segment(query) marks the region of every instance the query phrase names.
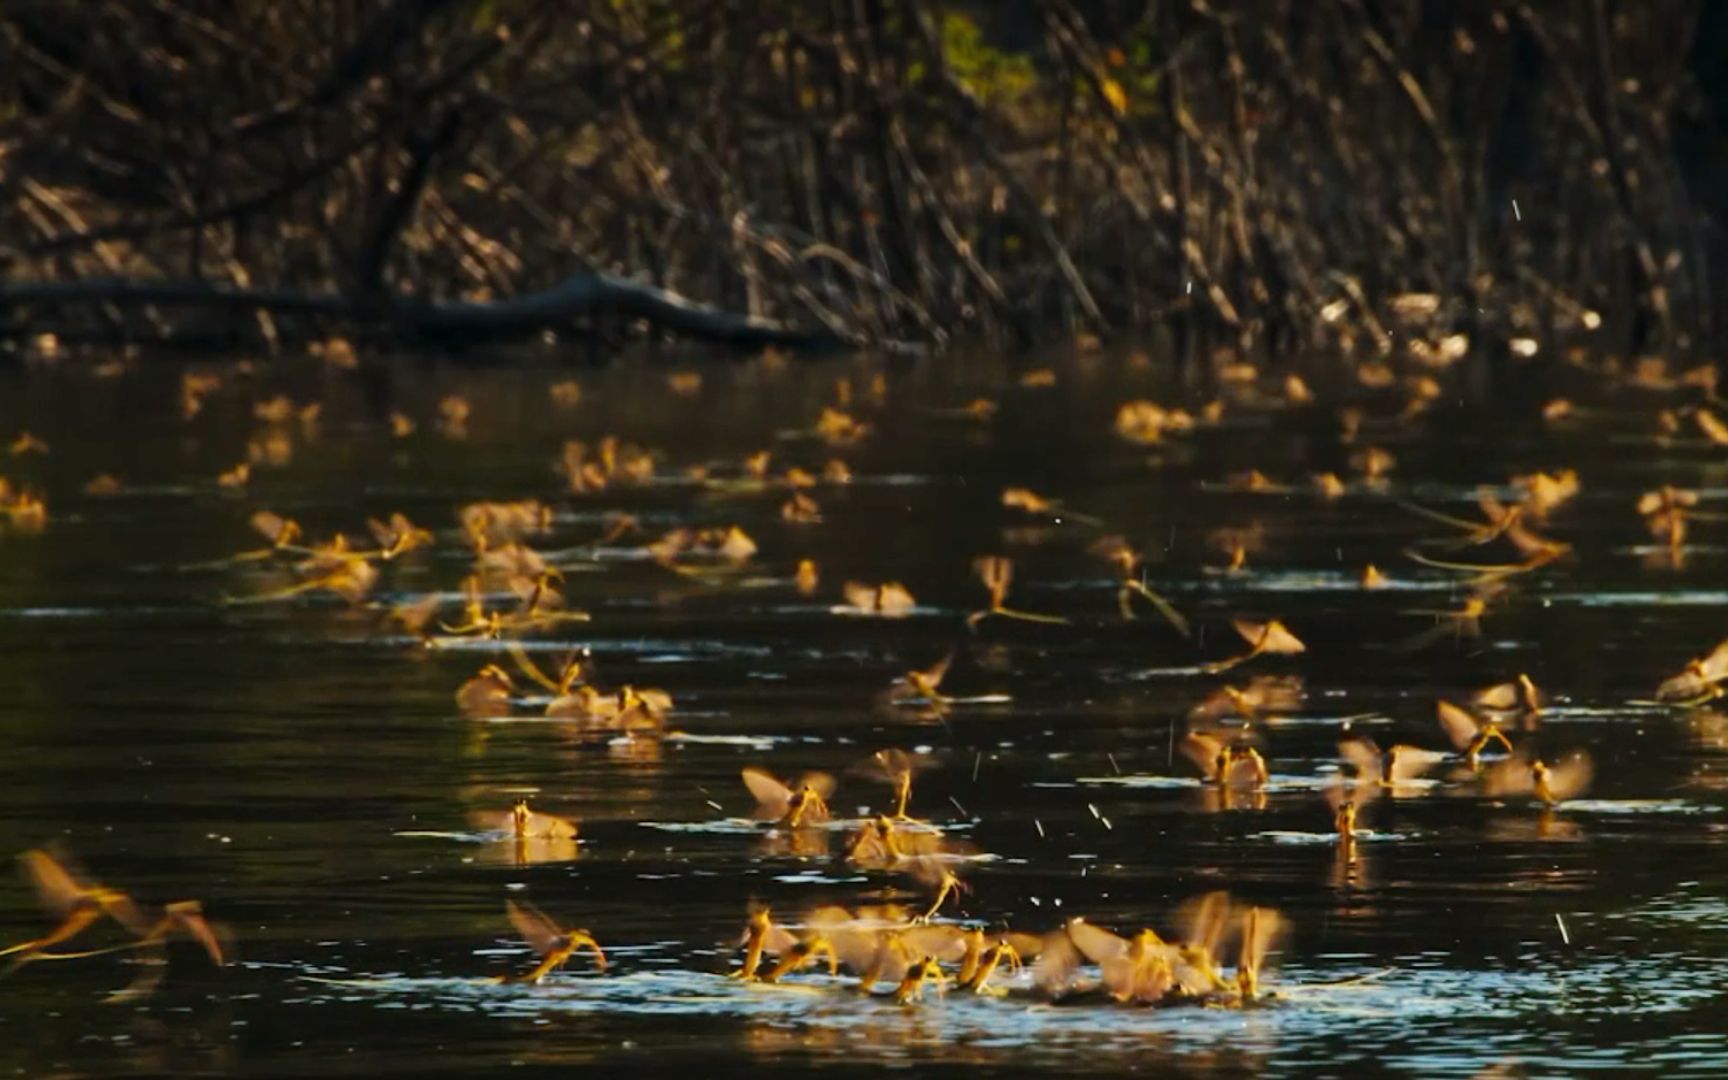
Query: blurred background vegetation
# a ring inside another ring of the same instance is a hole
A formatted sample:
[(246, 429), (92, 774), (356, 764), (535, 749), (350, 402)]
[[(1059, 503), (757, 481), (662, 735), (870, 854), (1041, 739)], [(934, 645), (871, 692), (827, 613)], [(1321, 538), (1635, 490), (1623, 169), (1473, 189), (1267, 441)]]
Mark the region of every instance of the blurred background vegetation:
[[(0, 334), (275, 344), (347, 324), (387, 336), (402, 328), (391, 316), (423, 298), (490, 304), (601, 274), (652, 285), (740, 315), (805, 327), (846, 343), (1000, 341), (1161, 334), (1180, 346), (1374, 353), (1452, 332), (1562, 340), (1588, 335), (1615, 348), (1688, 351), (1714, 345), (1722, 243), (1728, 12), (1703, 0), (974, 0), (9, 0), (0, 10)], [(493, 330), (613, 335), (657, 314), (617, 303), (616, 289)], [(238, 305), (167, 304), (119, 283), (159, 282), (252, 292)]]

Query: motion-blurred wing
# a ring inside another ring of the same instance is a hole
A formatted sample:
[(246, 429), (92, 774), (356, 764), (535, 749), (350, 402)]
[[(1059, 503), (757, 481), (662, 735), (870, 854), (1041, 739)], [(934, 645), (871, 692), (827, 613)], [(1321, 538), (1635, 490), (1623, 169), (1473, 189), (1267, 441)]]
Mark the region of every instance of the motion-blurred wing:
[(1436, 706), (1438, 721), (1443, 732), (1455, 748), (1461, 752), (1469, 747), (1481, 730), (1481, 723), (1466, 710), (1449, 702), (1439, 701)]
[(1212, 736), (1197, 732), (1188, 732), (1179, 745), (1179, 752), (1199, 769), (1203, 776), (1209, 779), (1217, 779), (1217, 760), (1223, 749), (1222, 741)]
[(1393, 758), (1388, 779), (1395, 784), (1408, 782), (1420, 778), (1423, 774), (1447, 760), (1448, 755), (1441, 752), (1405, 745), (1399, 745), (1393, 748)]
[(819, 772), (807, 772), (800, 777), (800, 786), (807, 786), (813, 790), (825, 801), (832, 797), (837, 785), (835, 778), (827, 773)]
[(952, 925), (924, 925), (901, 931), (901, 938), (913, 953), (931, 956), (943, 962), (956, 962), (962, 959), (966, 952), (966, 931)]
[(1549, 787), (1556, 801), (1564, 801), (1575, 798), (1587, 789), (1593, 777), (1593, 762), (1587, 753), (1579, 749), (1549, 768)]
[(747, 767), (740, 772), (743, 781), (757, 801), (761, 815), (776, 817), (784, 815), (789, 807), (793, 791), (766, 771), (756, 767)]
[(1482, 776), (1482, 792), (1486, 797), (1497, 798), (1526, 795), (1534, 790), (1534, 782), (1529, 757), (1519, 754), (1493, 763), (1484, 769)]
[(508, 918), (518, 933), (538, 956), (544, 958), (554, 949), (564, 944), (565, 935), (550, 918), (532, 907), (507, 899), (506, 904)]
[(1069, 938), (1082, 955), (1095, 964), (1099, 964), (1125, 956), (1129, 947), (1129, 942), (1117, 935), (1076, 918), (1070, 921), (1066, 927)]
[(65, 916), (83, 900), (88, 888), (81, 884), (68, 869), (45, 851), (33, 848), (20, 857), (43, 906), (56, 915)]
[(1354, 769), (1358, 781), (1365, 783), (1378, 783), (1382, 778), (1382, 755), (1376, 743), (1368, 736), (1355, 736), (1338, 742), (1339, 755)]

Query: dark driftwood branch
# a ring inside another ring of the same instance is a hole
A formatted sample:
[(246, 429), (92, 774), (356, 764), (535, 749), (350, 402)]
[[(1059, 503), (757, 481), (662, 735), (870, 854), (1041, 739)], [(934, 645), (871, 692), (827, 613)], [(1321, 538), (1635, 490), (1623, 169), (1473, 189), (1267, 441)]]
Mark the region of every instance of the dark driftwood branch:
[(415, 214), (432, 173), (434, 160), (455, 141), (460, 127), (459, 112), (453, 109), (443, 115), (432, 134), (414, 134), (406, 141), (410, 159), (394, 193), (387, 198), (370, 228), (356, 260), (355, 285), (362, 293), (381, 296), (385, 288), (385, 270), (398, 238)]
[[(20, 307), (96, 303), (118, 306), (187, 306), (239, 313), (261, 311), (276, 315), (304, 315), (361, 323), (382, 323), (409, 337), (471, 340), (523, 338), (545, 330), (567, 327), (574, 320), (595, 316), (640, 319), (661, 330), (695, 339), (740, 348), (778, 347), (801, 350), (841, 350), (857, 345), (831, 331), (803, 329), (708, 307), (651, 285), (606, 274), (583, 274), (545, 290), (495, 302), (440, 301), (398, 297), (382, 304), (335, 293), (233, 288), (195, 282), (116, 279), (34, 282), (0, 285), (0, 313)], [(0, 335), (19, 333), (25, 327), (0, 325)]]

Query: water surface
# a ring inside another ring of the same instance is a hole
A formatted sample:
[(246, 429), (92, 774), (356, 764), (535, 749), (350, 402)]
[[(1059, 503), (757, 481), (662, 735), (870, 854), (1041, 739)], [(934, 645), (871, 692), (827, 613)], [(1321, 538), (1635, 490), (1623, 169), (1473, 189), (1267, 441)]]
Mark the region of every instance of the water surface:
[[(1472, 1076), (1501, 1063), (1535, 1076), (1632, 1069), (1719, 1076), (1728, 918), (1728, 721), (1644, 704), (1659, 679), (1720, 639), (1727, 527), (1700, 525), (1683, 568), (1654, 562), (1631, 504), (1656, 483), (1722, 490), (1719, 449), (1657, 443), (1632, 405), (1597, 387), (1599, 411), (1559, 428), (1539, 423), (1528, 395), (1475, 392), (1364, 435), (1398, 455), (1390, 483), (1327, 502), (1305, 490), (1307, 474), (1346, 465), (1322, 411), (1232, 408), (1221, 425), (1138, 448), (1110, 431), (1116, 405), (1138, 396), (1197, 407), (1215, 388), (1160, 379), (1116, 358), (1054, 359), (1055, 387), (1022, 387), (1012, 364), (962, 357), (908, 364), (631, 361), (577, 372), (581, 402), (557, 409), (547, 389), (573, 372), (542, 363), (400, 361), (369, 377), (293, 366), (234, 377), (189, 421), (178, 417), (179, 361), (146, 359), (107, 379), (79, 362), (0, 375), (0, 437), (29, 428), (52, 452), (0, 466), (48, 492), (48, 528), (0, 535), (0, 850), (62, 843), (97, 876), (157, 902), (193, 895), (235, 930), (241, 962), (218, 972), (177, 946), (163, 992), (142, 1003), (104, 1001), (132, 972), (113, 960), (31, 965), (0, 984), (0, 1061), (21, 1075), (492, 1075), (505, 1069), (690, 1067), (719, 1072), (947, 1065), (989, 1071), (1339, 1072), (1359, 1062), (1410, 1076)], [(747, 988), (720, 978), (751, 902), (785, 912), (924, 894), (913, 880), (785, 850), (749, 814), (740, 767), (834, 772), (842, 816), (884, 806), (888, 789), (847, 770), (888, 745), (927, 757), (912, 808), (994, 857), (968, 864), (967, 919), (1042, 931), (1077, 913), (1119, 930), (1166, 923), (1180, 900), (1215, 887), (1282, 909), (1294, 925), (1274, 979), (1284, 998), (1252, 1012), (1043, 1003), (1023, 986), (1004, 1001), (950, 997), (903, 1009), (814, 976), (797, 988)], [(500, 648), (477, 640), (429, 650), (387, 621), (389, 603), (457, 588), (469, 565), (453, 512), (470, 499), (535, 497), (558, 511), (540, 551), (563, 551), (570, 598), (594, 617), (533, 638), (537, 658), (587, 647), (604, 682), (660, 686), (675, 696), (674, 737), (624, 748), (543, 723), (484, 722), (458, 714), (454, 689)], [(1585, 747), (1599, 763), (1592, 791), (1551, 814), (1448, 784), (1369, 807), (1357, 862), (1341, 866), (1320, 791), (1346, 718), (1378, 739), (1442, 746), (1432, 704), (1523, 671), (1556, 697), (1532, 744), (1545, 755)], [(1578, 469), (1584, 490), (1549, 526), (1576, 554), (1515, 582), (1483, 621), (1484, 636), (1399, 648), (1465, 595), (1458, 575), (1410, 563), (1402, 549), (1443, 529), (1397, 506), (1398, 498), (1465, 515), (1477, 486), (1563, 465)], [(436, 547), (387, 568), (373, 603), (355, 608), (325, 597), (229, 606), (289, 579), (264, 565), (218, 562), (257, 543), (246, 517), (264, 506), (298, 518), (318, 537), (397, 509), (440, 532)], [(1189, 707), (1220, 685), (1259, 673), (1300, 675), (1306, 701), (1263, 731), (1275, 780), (1263, 799), (1224, 811), (1173, 749)], [(610, 510), (634, 513), (647, 529), (739, 524), (761, 545), (746, 571), (716, 582), (678, 576), (617, 545), (592, 551)], [(1058, 498), (1149, 553), (1150, 578), (1196, 626), (1189, 642), (1154, 617), (1122, 621), (1109, 568), (1085, 550), (1105, 530), (1077, 519), (1032, 518), (999, 505), (1010, 484)], [(534, 989), (485, 981), (531, 962), (502, 916), (507, 895), (594, 930), (614, 962), (605, 978), (579, 964)], [(685, 465), (733, 462), (765, 448), (779, 471), (845, 459), (854, 483), (814, 488), (821, 524), (782, 522), (786, 490), (720, 491), (675, 479)], [(608, 433), (663, 454), (656, 483), (572, 497), (555, 470), (562, 441)], [(521, 797), (583, 823), (577, 855), (523, 866), (468, 819)], [(251, 404), (279, 392), (324, 403), (316, 426), (280, 425), (290, 459), (258, 466), (243, 493), (214, 483), (262, 431)], [(1308, 653), (1213, 677), (1201, 665), (1240, 650), (1229, 617), (1281, 617), (1308, 642)], [(987, 552), (1016, 558), (1015, 607), (1067, 616), (1068, 626), (963, 620), (984, 598), (968, 564)], [(939, 723), (880, 701), (895, 676), (956, 652), (946, 689), (972, 700)], [(904, 581), (919, 603), (906, 619), (845, 618), (831, 612), (847, 579)], [(806, 434), (845, 378), (870, 435), (834, 448)], [(1263, 530), (1244, 574), (1209, 575), (1208, 531), (1222, 525)], [(23, 882), (0, 891), (0, 930), (15, 941), (45, 922)], [(1302, 489), (1273, 495), (1227, 491), (1224, 478), (1252, 467)], [(465, 439), (437, 431), (438, 401), (460, 391), (473, 404)], [(799, 558), (820, 565), (819, 591), (802, 597), (791, 581)], [(705, 371), (696, 394), (669, 389), (672, 366)], [(119, 496), (80, 494), (99, 471), (124, 479)], [(991, 419), (953, 412), (983, 394), (1000, 404)], [(1369, 561), (1393, 578), (1383, 591), (1356, 584)], [(416, 433), (392, 437), (390, 411), (415, 419)]]

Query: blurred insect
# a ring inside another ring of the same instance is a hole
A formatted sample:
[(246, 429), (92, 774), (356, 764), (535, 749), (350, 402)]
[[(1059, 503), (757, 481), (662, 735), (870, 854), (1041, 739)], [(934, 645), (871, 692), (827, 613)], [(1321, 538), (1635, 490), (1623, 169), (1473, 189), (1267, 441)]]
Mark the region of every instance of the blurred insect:
[(1474, 716), (1466, 710), (1449, 702), (1439, 701), (1436, 705), (1437, 716), (1441, 729), (1472, 770), (1478, 768), (1481, 753), (1496, 742), (1510, 755), (1513, 751), (1512, 744), (1495, 721)]
[(1066, 625), (1069, 620), (1060, 616), (1031, 613), (1008, 608), (1005, 601), (1013, 576), (1013, 562), (1004, 556), (984, 556), (974, 560), (973, 567), (989, 594), (988, 608), (969, 615), (966, 621), (969, 628), (975, 629), (983, 619), (994, 616), (1046, 624)]
[(511, 707), (510, 699), (514, 688), (509, 674), (495, 664), (488, 664), (460, 686), (455, 695), (458, 706), (465, 715), (479, 718), (505, 716), (509, 714)]
[(589, 654), (586, 649), (572, 648), (561, 660), (555, 676), (541, 669), (518, 640), (512, 639), (506, 642), (506, 651), (521, 673), (533, 682), (559, 697), (571, 694), (584, 681)]
[(844, 410), (830, 406), (823, 409), (810, 433), (831, 446), (848, 446), (856, 444), (870, 433), (871, 427), (868, 423), (860, 421)]
[(1728, 679), (1728, 638), (1706, 655), (1689, 661), (1679, 673), (1664, 680), (1656, 690), (1657, 700), (1678, 705), (1696, 705), (1723, 695), (1721, 684)]
[[(227, 928), (207, 920), (199, 900), (181, 900), (153, 908), (138, 903), (122, 891), (88, 881), (65, 857), (34, 848), (21, 857), (42, 904), (61, 922), (44, 935), (0, 950), (0, 955), (14, 958), (2, 975), (34, 961), (85, 959), (117, 952), (144, 952), (141, 974), (129, 986), (110, 995), (110, 1001), (133, 1000), (152, 992), (162, 980), (167, 961), (166, 942), (172, 935), (183, 934), (199, 945), (219, 968), (232, 958)], [(105, 918), (127, 931), (132, 939), (121, 944), (75, 952), (53, 951), (53, 946), (65, 944)]]
[(1382, 483), (1397, 465), (1395, 456), (1383, 448), (1376, 446), (1367, 446), (1351, 454), (1349, 460), (1350, 467), (1359, 473), (1371, 484)]
[(758, 802), (755, 817), (772, 821), (785, 828), (821, 825), (829, 820), (830, 812), (826, 801), (836, 786), (832, 777), (822, 773), (807, 773), (800, 777), (796, 788), (786, 785), (764, 770), (752, 767), (742, 770), (743, 781)]
[(1178, 950), (1164, 942), (1154, 930), (1143, 929), (1130, 938), (1124, 938), (1080, 919), (1072, 919), (1066, 925), (1067, 934), (1082, 956), (1099, 967), (1103, 987), (1115, 1001), (1157, 1005), (1178, 989), (1174, 965)]
[(1578, 796), (1588, 788), (1594, 773), (1593, 761), (1583, 750), (1575, 750), (1551, 766), (1541, 759), (1515, 755), (1485, 770), (1482, 780), (1482, 793), (1489, 798), (1502, 798), (1529, 795), (1546, 807), (1553, 807)]
[(265, 538), (269, 546), (263, 549), (244, 552), (230, 557), (230, 561), (248, 561), (269, 558), (280, 553), (289, 553), (299, 555), (311, 555), (310, 550), (300, 544), (304, 534), (299, 522), (267, 510), (258, 510), (251, 515), (248, 522), (252, 529)]
[(537, 839), (572, 840), (577, 838), (579, 830), (578, 822), (554, 815), (533, 811), (525, 800), (518, 800), (510, 811), (477, 815), (477, 820), (485, 826), (508, 834), (518, 839)]
[(13, 490), (5, 478), (0, 478), (0, 514), (4, 515), (9, 526), (19, 532), (32, 533), (41, 531), (46, 525), (48, 517), (47, 505), (41, 495), (29, 490)]
[[(956, 981), (958, 987), (979, 994), (990, 992), (989, 981), (1004, 962), (1011, 973), (1017, 976), (1023, 969), (1026, 958), (1036, 956), (1041, 944), (1039, 939), (1030, 934), (999, 934), (973, 958), (974, 949), (969, 948)], [(982, 933), (973, 931), (977, 937), (982, 938)]]
[(1289, 494), (1296, 490), (1289, 485), (1276, 482), (1257, 468), (1227, 475), (1221, 485), (1215, 485), (1227, 491), (1258, 494)]
[(1424, 648), (1449, 636), (1460, 642), (1464, 639), (1478, 639), (1481, 635), (1481, 618), (1486, 614), (1490, 601), (1506, 588), (1501, 582), (1486, 582), (1476, 587), (1457, 610), (1441, 609), (1405, 609), (1404, 614), (1430, 616), (1436, 620), (1434, 626), (1411, 637), (1396, 643), (1391, 647), (1399, 651), (1413, 651)]
[(846, 603), (831, 609), (837, 614), (873, 616), (887, 618), (902, 618), (912, 613), (916, 603), (911, 593), (899, 582), (889, 582), (874, 586), (853, 582), (846, 582), (842, 590)]
[(472, 814), (469, 819), (476, 828), (492, 833), (502, 834), (511, 844), (509, 851), (511, 864), (519, 866), (572, 862), (579, 857), (578, 841), (579, 824), (574, 820), (531, 810), (526, 800), (518, 800), (510, 811), (483, 811)]
[(848, 862), (868, 868), (887, 869), (896, 867), (904, 861), (942, 853), (943, 846), (940, 834), (928, 829), (903, 828), (887, 815), (879, 814), (864, 821), (858, 831), (848, 841), (845, 858)]
[(1321, 498), (1330, 501), (1340, 498), (1346, 493), (1346, 485), (1335, 473), (1329, 472), (1315, 474), (1310, 478), (1313, 488)]
[(908, 670), (890, 688), (889, 699), (893, 704), (921, 706), (937, 717), (945, 716), (953, 699), (941, 694), (940, 687), (951, 666), (955, 654), (951, 652), (929, 668)]
[(780, 507), (781, 519), (790, 524), (816, 524), (823, 520), (819, 504), (813, 499), (802, 493), (796, 493)]
[(1219, 970), (1231, 930), (1230, 921), (1231, 903), (1227, 892), (1215, 890), (1186, 901), (1178, 908), (1175, 921), (1182, 930), (1173, 967), (1181, 994), (1198, 998), (1229, 991), (1230, 985)]
[(71, 939), (101, 919), (110, 918), (135, 935), (142, 936), (149, 928), (149, 921), (131, 897), (118, 890), (83, 880), (82, 876), (45, 851), (34, 849), (23, 853), (22, 861), (42, 903), (60, 922), (44, 935), (0, 950), (0, 956), (16, 956), (15, 965), (25, 961), (38, 952)]
[(927, 408), (923, 410), (927, 415), (956, 419), (982, 421), (987, 421), (993, 418), (999, 410), (999, 405), (991, 398), (979, 397), (961, 406), (950, 408)]
[(1118, 570), (1120, 577), (1118, 604), (1123, 618), (1130, 621), (1136, 618), (1132, 604), (1132, 597), (1138, 595), (1149, 603), (1174, 627), (1186, 638), (1191, 633), (1187, 620), (1164, 598), (1145, 584), (1143, 556), (1128, 545), (1123, 537), (1111, 535), (1094, 542), (1088, 549), (1090, 553), (1102, 558)]
[(919, 769), (927, 767), (927, 763), (915, 758), (901, 749), (891, 748), (877, 751), (861, 769), (866, 775), (888, 782), (893, 787), (893, 809), (889, 817), (902, 822), (912, 820), (907, 813), (914, 773)]
[(746, 951), (739, 968), (729, 973), (729, 977), (748, 982), (757, 979), (762, 960), (765, 955), (777, 956), (786, 953), (796, 944), (796, 938), (788, 931), (774, 923), (769, 909), (761, 906), (750, 913), (738, 945)]
[(1233, 575), (1245, 571), (1249, 553), (1261, 550), (1264, 546), (1264, 528), (1258, 523), (1248, 528), (1227, 527), (1213, 530), (1208, 534), (1207, 541), (1209, 546), (1225, 554), (1228, 562), (1223, 567), (1209, 566), (1202, 567), (1203, 572), (1215, 575)]
[(392, 560), (415, 550), (429, 546), (434, 542), (434, 536), (430, 531), (415, 525), (404, 515), (399, 512), (390, 515), (387, 521), (374, 518), (368, 518), (368, 527), (379, 546), (378, 557), (386, 561)]
[(543, 913), (529, 905), (506, 900), (506, 911), (511, 924), (539, 958), (535, 967), (523, 974), (498, 976), (496, 981), (503, 984), (537, 984), (549, 974), (562, 966), (584, 947), (593, 951), (596, 971), (605, 972), (607, 964), (603, 949), (586, 929), (564, 930)]
[(1301, 708), (1305, 692), (1302, 679), (1297, 676), (1258, 675), (1254, 677), (1243, 687), (1224, 685), (1189, 710), (1188, 717), (1191, 723), (1212, 724), (1234, 718), (1248, 723), (1270, 714), (1286, 713)]
[(810, 596), (815, 593), (819, 584), (819, 571), (816, 563), (810, 559), (801, 559), (797, 564), (794, 576), (794, 587), (801, 596)]
[(1515, 527), (1508, 528), (1504, 534), (1525, 556), (1521, 561), (1507, 563), (1477, 563), (1437, 559), (1414, 547), (1404, 549), (1405, 556), (1420, 564), (1434, 568), (1470, 572), (1488, 581), (1533, 571), (1557, 561), (1571, 552), (1571, 545), (1543, 537)]
[(242, 461), (228, 470), (219, 473), (216, 480), (218, 487), (226, 491), (235, 491), (245, 488), (250, 479), (251, 467), (249, 463)]
[(1255, 748), (1240, 740), (1226, 741), (1204, 733), (1189, 731), (1178, 748), (1201, 771), (1205, 781), (1227, 787), (1261, 788), (1265, 786), (1270, 778), (1265, 760)]
[(900, 984), (921, 956), (906, 940), (916, 932), (903, 925), (899, 912), (888, 912), (885, 919), (874, 918), (862, 912), (855, 914), (837, 906), (826, 906), (811, 913), (805, 922), (813, 928), (821, 930), (833, 946), (842, 963), (859, 975), (859, 992), (868, 994), (880, 980)]
[(1185, 431), (1194, 426), (1192, 417), (1181, 410), (1168, 410), (1148, 400), (1136, 400), (1122, 404), (1116, 413), (1114, 427), (1117, 434), (1128, 442), (1140, 445), (1151, 445), (1161, 442), (1166, 432)]
[(1348, 784), (1340, 778), (1335, 777), (1322, 791), (1322, 795), (1333, 815), (1333, 824), (1341, 846), (1353, 857), (1355, 850), (1361, 810), (1375, 799), (1385, 789), (1383, 785), (1372, 781), (1359, 780), (1353, 784)]
[(1001, 495), (1001, 504), (1006, 508), (1018, 510), (1032, 516), (1053, 518), (1056, 522), (1071, 521), (1094, 526), (1103, 525), (1101, 519), (1067, 509), (1060, 500), (1049, 499), (1039, 495), (1027, 488), (1010, 487), (1004, 489)]
[(1339, 754), (1354, 768), (1358, 784), (1370, 784), (1389, 789), (1396, 795), (1420, 779), (1423, 774), (1447, 759), (1446, 754), (1405, 744), (1395, 744), (1384, 751), (1367, 735), (1354, 735), (1338, 743)]
[(1285, 931), (1286, 922), (1282, 915), (1274, 909), (1262, 907), (1250, 907), (1241, 916), (1240, 941), (1236, 973), (1237, 990), (1243, 1003), (1255, 1001), (1259, 997), (1265, 958)]
[(1728, 521), (1728, 514), (1719, 514), (1696, 510), (1700, 497), (1696, 491), (1664, 486), (1658, 489), (1646, 492), (1637, 501), (1636, 508), (1652, 537), (1662, 542), (1670, 553), (1677, 553), (1684, 547), (1691, 521)]
[(839, 959), (834, 947), (824, 934), (816, 930), (808, 930), (794, 937), (792, 944), (781, 951), (781, 957), (774, 967), (760, 977), (762, 982), (775, 983), (784, 976), (798, 971), (805, 967), (826, 960), (830, 977), (838, 974)]
[(501, 627), (514, 630), (537, 629), (565, 622), (587, 622), (591, 617), (585, 612), (571, 608), (558, 586), (564, 581), (564, 574), (555, 567), (546, 567), (531, 575), (514, 575), (508, 582), (510, 588), (518, 597), (520, 602), (517, 611), (501, 618), (499, 622)]
[(389, 619), (400, 626), (405, 633), (426, 640), (438, 610), (443, 606), (443, 597), (436, 593), (429, 593), (421, 597), (392, 604), (389, 611)]
[(1511, 485), (1522, 493), (1520, 504), (1528, 518), (1538, 522), (1546, 521), (1553, 511), (1576, 496), (1581, 487), (1577, 471), (1570, 469), (1564, 469), (1551, 473), (1535, 473), (1511, 478)]
[[(773, 923), (767, 908), (752, 912), (739, 943), (746, 951), (741, 967), (727, 976), (749, 982), (776, 983), (784, 976), (795, 972), (810, 964), (827, 960), (830, 976), (838, 973), (839, 958), (835, 948), (821, 929), (811, 928), (797, 934)], [(760, 971), (763, 955), (772, 955), (779, 958), (777, 963), (766, 972)]]
[(582, 394), (580, 385), (575, 379), (568, 379), (551, 384), (548, 388), (549, 397), (555, 407), (561, 410), (567, 410), (573, 408), (580, 403)]
[(1513, 681), (1496, 684), (1482, 689), (1473, 694), (1471, 701), (1477, 708), (1497, 712), (1518, 712), (1531, 715), (1539, 714), (1544, 704), (1544, 696), (1528, 675), (1521, 673)]
[(951, 869), (926, 857), (912, 860), (911, 866), (920, 878), (936, 886), (935, 896), (923, 913), (914, 919), (918, 922), (930, 922), (950, 897), (957, 897), (966, 891), (966, 886)]
[(342, 556), (338, 553), (314, 551), (314, 556), (324, 562), (334, 560), (335, 568), (316, 577), (281, 588), (245, 597), (227, 597), (224, 602), (230, 605), (267, 603), (290, 598), (313, 591), (326, 591), (352, 604), (358, 604), (375, 586), (380, 576), (377, 568), (363, 558)]
[(1277, 619), (1261, 622), (1244, 619), (1232, 619), (1231, 624), (1235, 630), (1250, 646), (1249, 651), (1241, 655), (1205, 665), (1205, 671), (1216, 673), (1228, 670), (1263, 654), (1276, 655), (1295, 655), (1305, 651), (1305, 644)]
[(894, 993), (896, 1003), (904, 1005), (923, 1000), (925, 987), (934, 983), (939, 994), (946, 991), (947, 979), (935, 957), (925, 956), (912, 963), (901, 980)]

